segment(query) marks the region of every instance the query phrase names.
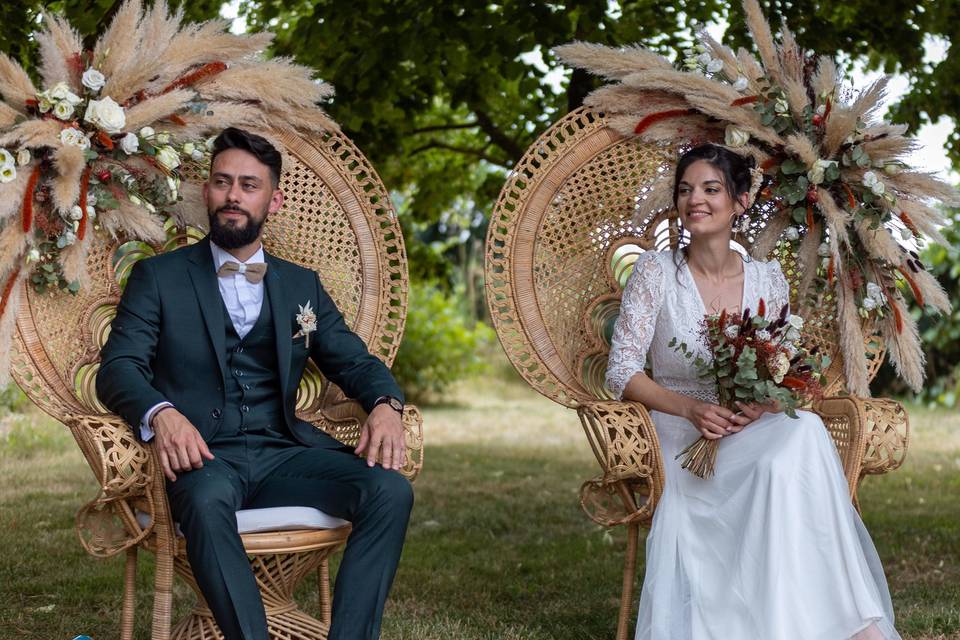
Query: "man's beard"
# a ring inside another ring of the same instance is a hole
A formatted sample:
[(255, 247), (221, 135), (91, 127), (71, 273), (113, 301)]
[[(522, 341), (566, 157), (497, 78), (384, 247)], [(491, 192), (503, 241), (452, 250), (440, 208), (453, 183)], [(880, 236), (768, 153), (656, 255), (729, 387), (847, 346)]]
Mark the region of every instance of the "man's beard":
[[(208, 213), (210, 228), (210, 238), (217, 245), (225, 249), (235, 249), (246, 246), (256, 241), (267, 216), (265, 214), (258, 220), (253, 217), (249, 211), (231, 206), (223, 206), (213, 211)], [(241, 227), (230, 224), (221, 223), (217, 214), (225, 210), (238, 211), (246, 215), (247, 221), (245, 225)]]

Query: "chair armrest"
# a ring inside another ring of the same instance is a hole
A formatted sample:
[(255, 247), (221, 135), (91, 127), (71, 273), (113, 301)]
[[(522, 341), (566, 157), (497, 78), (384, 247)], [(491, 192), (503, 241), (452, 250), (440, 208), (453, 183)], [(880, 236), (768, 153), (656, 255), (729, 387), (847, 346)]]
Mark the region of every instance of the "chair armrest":
[[(414, 405), (406, 404), (402, 416), (407, 457), (406, 465), (399, 472), (413, 482), (419, 474), (423, 465), (423, 442), (422, 415), (419, 409)], [(349, 446), (355, 447), (359, 440), (360, 428), (366, 415), (357, 403), (350, 401), (349, 417), (335, 419), (323, 413), (311, 421), (314, 426), (341, 442)], [(340, 405), (339, 411), (343, 416), (344, 408)]]
[(79, 509), (76, 518), (76, 528), (82, 545), (90, 555), (101, 557), (113, 556), (140, 542), (150, 534), (154, 524), (142, 528), (136, 519), (132, 502), (136, 501), (153, 513), (157, 487), (163, 492), (163, 479), (152, 448), (138, 441), (124, 420), (114, 415), (70, 415), (63, 416), (63, 422), (72, 432), (100, 485), (98, 495)]
[(814, 409), (823, 419), (839, 451), (852, 496), (856, 495), (857, 485), (864, 476), (870, 474), (882, 474), (899, 468), (904, 461), (909, 441), (909, 419), (902, 405), (895, 400), (882, 398), (861, 398), (853, 396), (823, 398)]
[(646, 409), (639, 403), (615, 401), (595, 401), (580, 405), (577, 411), (590, 444), (602, 470), (601, 475), (584, 483), (581, 488), (581, 506), (591, 519), (605, 526), (640, 522), (646, 524), (651, 520), (664, 486), (664, 471), (659, 442), (653, 423)]

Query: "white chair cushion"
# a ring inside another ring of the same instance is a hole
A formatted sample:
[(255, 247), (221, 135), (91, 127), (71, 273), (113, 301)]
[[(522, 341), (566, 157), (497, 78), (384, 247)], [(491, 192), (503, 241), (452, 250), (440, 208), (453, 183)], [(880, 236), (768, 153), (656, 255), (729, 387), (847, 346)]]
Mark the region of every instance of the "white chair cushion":
[[(334, 529), (350, 523), (345, 520), (331, 516), (315, 508), (297, 506), (295, 507), (279, 507), (241, 510), (236, 512), (238, 534), (305, 529)], [(151, 519), (150, 515), (144, 512), (137, 511), (136, 518), (141, 527), (149, 526)], [(178, 536), (183, 536), (178, 523), (176, 523), (176, 532)]]

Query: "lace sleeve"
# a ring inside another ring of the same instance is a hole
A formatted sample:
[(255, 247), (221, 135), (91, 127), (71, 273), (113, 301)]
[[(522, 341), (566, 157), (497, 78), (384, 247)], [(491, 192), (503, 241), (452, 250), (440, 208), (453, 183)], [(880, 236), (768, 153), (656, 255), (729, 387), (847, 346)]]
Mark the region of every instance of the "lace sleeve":
[(605, 382), (616, 398), (622, 398), (623, 391), (632, 376), (644, 369), (647, 353), (653, 337), (657, 317), (663, 302), (664, 282), (663, 268), (655, 252), (646, 252), (639, 257), (622, 295), (621, 310), (614, 327)]
[(789, 286), (778, 260), (771, 260), (767, 265), (767, 290), (766, 294), (768, 299), (766, 316), (771, 319), (776, 318), (785, 304), (789, 306), (790, 294)]

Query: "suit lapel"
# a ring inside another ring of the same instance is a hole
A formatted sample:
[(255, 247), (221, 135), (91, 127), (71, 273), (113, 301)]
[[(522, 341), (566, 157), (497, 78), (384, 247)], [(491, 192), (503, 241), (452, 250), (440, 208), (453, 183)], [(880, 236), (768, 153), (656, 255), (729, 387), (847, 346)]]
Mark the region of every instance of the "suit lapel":
[(269, 301), (273, 321), (282, 393), (286, 396), (289, 380), (292, 344), (290, 317), (283, 283), (278, 262), (265, 252), (265, 260), (268, 265), (264, 280), (267, 297)]
[(190, 265), (188, 270), (195, 292), (202, 316), (214, 350), (216, 354), (222, 378), (226, 377), (226, 353), (224, 316), (222, 310), (222, 301), (215, 271), (209, 239), (205, 238), (193, 245), (193, 251), (189, 258)]

